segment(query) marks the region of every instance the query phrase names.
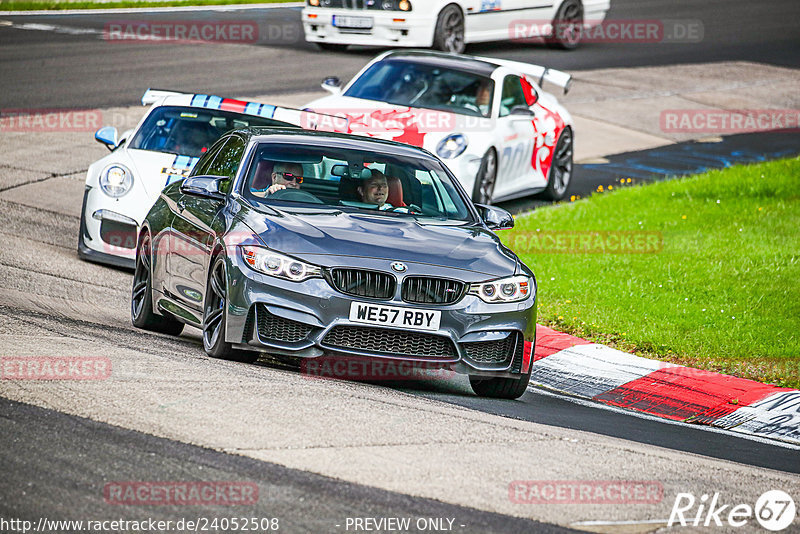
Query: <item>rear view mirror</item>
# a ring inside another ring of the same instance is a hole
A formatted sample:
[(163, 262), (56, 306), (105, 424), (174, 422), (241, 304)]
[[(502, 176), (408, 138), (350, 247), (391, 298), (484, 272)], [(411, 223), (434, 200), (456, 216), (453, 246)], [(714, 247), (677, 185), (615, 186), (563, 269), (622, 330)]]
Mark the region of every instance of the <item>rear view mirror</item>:
[(118, 137), (117, 130), (115, 127), (107, 126), (101, 128), (95, 132), (95, 139), (99, 142), (107, 146), (112, 152), (118, 145)]
[(372, 171), (368, 168), (362, 166), (358, 167), (355, 167), (355, 171), (351, 169), (348, 165), (340, 164), (332, 166), (331, 175), (342, 178), (365, 179), (372, 177)]

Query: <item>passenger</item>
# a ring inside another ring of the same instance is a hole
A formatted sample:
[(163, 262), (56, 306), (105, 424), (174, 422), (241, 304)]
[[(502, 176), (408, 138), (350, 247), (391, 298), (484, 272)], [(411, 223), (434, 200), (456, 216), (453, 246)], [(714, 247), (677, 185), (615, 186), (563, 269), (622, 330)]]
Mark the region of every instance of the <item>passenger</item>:
[(267, 189), (266, 194), (268, 196), (280, 190), (289, 189), (300, 189), (300, 185), (303, 181), (303, 168), (301, 164), (293, 163), (276, 163), (273, 170), (272, 177), (272, 185)]
[(362, 202), (375, 205), (380, 210), (389, 210), (395, 207), (387, 203), (389, 190), (386, 176), (380, 170), (372, 169), (370, 178), (364, 180), (363, 184), (357, 187), (357, 192)]

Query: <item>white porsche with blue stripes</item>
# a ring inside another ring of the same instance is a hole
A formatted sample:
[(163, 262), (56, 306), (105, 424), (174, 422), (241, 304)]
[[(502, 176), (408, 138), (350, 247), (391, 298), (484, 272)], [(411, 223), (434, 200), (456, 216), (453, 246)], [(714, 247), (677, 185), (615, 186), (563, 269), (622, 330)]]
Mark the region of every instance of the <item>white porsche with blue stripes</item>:
[(78, 243), (78, 256), (86, 260), (133, 268), (139, 225), (165, 186), (187, 175), (202, 155), (224, 134), (232, 129), (254, 126), (296, 127), (308, 122), (303, 111), (200, 94), (189, 94), (149, 89), (142, 98), (142, 105), (152, 105), (136, 127), (118, 135), (116, 128), (108, 126), (96, 131), (95, 138), (110, 149), (111, 153), (92, 164), (88, 170), (82, 210)]

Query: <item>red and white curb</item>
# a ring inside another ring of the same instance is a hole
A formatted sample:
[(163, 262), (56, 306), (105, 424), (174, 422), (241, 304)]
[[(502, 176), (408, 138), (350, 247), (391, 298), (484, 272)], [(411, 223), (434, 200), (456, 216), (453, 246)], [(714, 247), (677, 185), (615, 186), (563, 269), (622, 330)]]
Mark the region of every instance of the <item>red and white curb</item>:
[[(672, 420), (708, 425), (746, 434), (800, 444), (800, 391), (770, 385), (726, 375), (643, 358), (538, 325), (531, 384), (575, 396)], [(525, 350), (526, 362), (530, 357), (530, 343), (526, 343)]]

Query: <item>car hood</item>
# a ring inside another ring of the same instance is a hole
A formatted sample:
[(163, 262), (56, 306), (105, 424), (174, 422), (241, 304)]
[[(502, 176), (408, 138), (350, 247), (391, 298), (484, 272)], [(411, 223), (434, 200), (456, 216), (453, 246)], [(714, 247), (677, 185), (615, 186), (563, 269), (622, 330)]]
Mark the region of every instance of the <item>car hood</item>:
[(155, 201), (164, 187), (188, 175), (188, 174), (200, 158), (190, 157), (190, 156), (136, 149), (127, 149), (126, 153), (129, 164), (136, 180), (140, 181), (150, 199)]
[[(268, 248), (326, 267), (343, 265), (342, 256), (419, 263), (469, 271), (490, 277), (507, 276), (516, 273), (517, 261), (515, 256), (491, 231), (473, 224), (388, 216), (363, 213), (347, 213), (336, 209), (302, 211), (265, 208), (272, 213), (266, 216), (258, 211), (246, 209), (240, 216)], [(346, 264), (359, 265), (357, 261), (347, 261)]]
[[(329, 131), (362, 135), (400, 142), (433, 150), (435, 144), (444, 137), (453, 133), (479, 132), (492, 131), (492, 119), (458, 114), (452, 112), (390, 104), (385, 102), (333, 95), (316, 100), (306, 105), (305, 108), (326, 115), (319, 117), (319, 129)], [(346, 121), (331, 119), (331, 116), (344, 117)]]

